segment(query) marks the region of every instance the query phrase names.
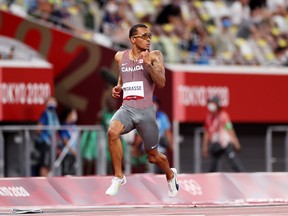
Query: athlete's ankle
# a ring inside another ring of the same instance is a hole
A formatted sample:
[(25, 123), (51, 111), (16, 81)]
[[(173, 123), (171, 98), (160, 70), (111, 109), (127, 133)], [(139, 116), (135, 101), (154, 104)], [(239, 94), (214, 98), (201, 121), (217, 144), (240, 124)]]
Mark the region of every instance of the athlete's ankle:
[(121, 179), (125, 176), (124, 175), (123, 173), (119, 174), (115, 174), (114, 176), (120, 179)]
[(174, 172), (170, 169), (169, 173), (166, 174), (166, 178), (168, 182), (169, 181), (172, 180), (174, 176)]

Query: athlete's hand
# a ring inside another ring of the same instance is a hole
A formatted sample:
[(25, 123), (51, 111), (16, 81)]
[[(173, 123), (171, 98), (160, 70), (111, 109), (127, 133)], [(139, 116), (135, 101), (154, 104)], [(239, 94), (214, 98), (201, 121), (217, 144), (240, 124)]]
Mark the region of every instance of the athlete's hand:
[(115, 98), (119, 98), (120, 96), (121, 91), (122, 89), (120, 85), (118, 85), (112, 88), (112, 97)]
[(143, 62), (146, 64), (151, 64), (151, 59), (149, 50), (144, 50), (146, 51), (141, 52), (141, 54), (143, 57)]

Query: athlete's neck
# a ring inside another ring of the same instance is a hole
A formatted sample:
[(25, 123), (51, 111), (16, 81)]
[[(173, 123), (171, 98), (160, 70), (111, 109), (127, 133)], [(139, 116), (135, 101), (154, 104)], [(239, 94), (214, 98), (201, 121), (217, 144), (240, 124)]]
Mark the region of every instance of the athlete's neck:
[(140, 55), (140, 52), (139, 51), (131, 50), (130, 55), (133, 60), (136, 61)]
[(131, 56), (133, 60), (136, 61), (139, 57), (140, 55), (141, 57), (141, 52), (145, 51), (146, 50), (132, 49), (131, 48), (130, 54), (130, 58)]

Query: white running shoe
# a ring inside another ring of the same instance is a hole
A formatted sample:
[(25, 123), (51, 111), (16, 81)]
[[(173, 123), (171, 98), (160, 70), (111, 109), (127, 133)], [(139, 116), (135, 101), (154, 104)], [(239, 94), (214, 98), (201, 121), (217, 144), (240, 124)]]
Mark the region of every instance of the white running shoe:
[(112, 196), (117, 195), (119, 186), (122, 185), (126, 184), (127, 182), (126, 178), (124, 175), (123, 178), (114, 177), (112, 180), (112, 182), (110, 186), (106, 191), (106, 195), (108, 195)]
[(179, 184), (177, 178), (177, 170), (175, 168), (171, 168), (172, 172), (174, 173), (174, 177), (170, 180), (168, 182), (168, 194), (170, 198), (175, 197), (179, 190)]

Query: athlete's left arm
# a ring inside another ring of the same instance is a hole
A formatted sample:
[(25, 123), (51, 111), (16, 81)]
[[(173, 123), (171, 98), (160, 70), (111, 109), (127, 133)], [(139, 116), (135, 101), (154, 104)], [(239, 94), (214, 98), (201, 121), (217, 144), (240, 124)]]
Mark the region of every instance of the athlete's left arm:
[[(148, 56), (150, 60), (145, 65), (145, 70), (146, 68), (149, 72), (151, 77), (155, 84), (158, 88), (162, 88), (165, 86), (166, 80), (165, 75), (165, 71), (163, 57), (162, 53), (158, 50), (154, 50), (156, 51), (151, 51), (152, 52), (148, 53)], [(145, 51), (145, 52), (149, 52), (150, 51)]]

